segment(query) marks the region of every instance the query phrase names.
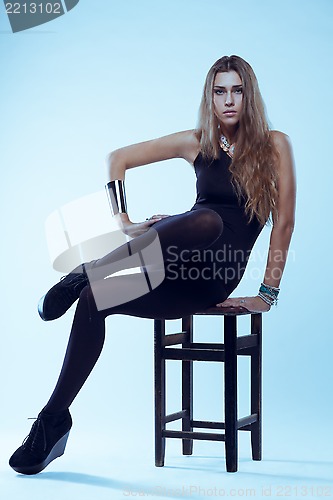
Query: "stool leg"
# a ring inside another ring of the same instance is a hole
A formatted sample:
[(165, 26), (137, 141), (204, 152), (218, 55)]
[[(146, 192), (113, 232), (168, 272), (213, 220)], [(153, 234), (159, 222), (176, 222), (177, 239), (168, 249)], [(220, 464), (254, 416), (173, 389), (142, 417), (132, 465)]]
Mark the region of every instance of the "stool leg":
[(256, 349), (251, 355), (251, 414), (257, 414), (258, 416), (257, 421), (251, 425), (251, 438), (252, 456), (253, 460), (261, 460), (262, 454), (262, 417), (261, 413), (262, 399), (262, 314), (251, 314), (251, 334), (256, 334), (258, 341)]
[(224, 369), (225, 375), (225, 439), (226, 461), (226, 466), (227, 472), (236, 472), (238, 465), (238, 457), (237, 412), (237, 337), (236, 316), (224, 316), (224, 335), (225, 357)]
[[(193, 420), (193, 361), (187, 360), (182, 362), (182, 409), (186, 411), (186, 417), (182, 417), (182, 430), (185, 431), (193, 432), (192, 422)], [(186, 339), (182, 346), (185, 347), (189, 347), (191, 342), (193, 342), (193, 316), (182, 318), (182, 331), (186, 331)], [(192, 455), (193, 449), (193, 439), (183, 439), (182, 442), (183, 455)]]
[(160, 467), (164, 466), (165, 450), (165, 437), (163, 437), (163, 432), (165, 429), (165, 409), (166, 405), (165, 400), (166, 400), (165, 389), (165, 360), (162, 355), (163, 341), (165, 334), (165, 320), (154, 320), (154, 375), (155, 373), (154, 382), (155, 406), (155, 466)]

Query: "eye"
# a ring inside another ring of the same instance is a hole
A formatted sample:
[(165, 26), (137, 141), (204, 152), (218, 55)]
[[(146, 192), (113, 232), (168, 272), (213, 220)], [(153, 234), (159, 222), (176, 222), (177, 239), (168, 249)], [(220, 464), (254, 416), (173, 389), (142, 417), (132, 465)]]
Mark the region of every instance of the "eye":
[(235, 93), (238, 94), (242, 94), (243, 91), (242, 88), (237, 88), (239, 89), (235, 89)]
[(217, 95), (222, 95), (224, 94), (224, 90), (220, 89), (214, 89), (214, 93)]

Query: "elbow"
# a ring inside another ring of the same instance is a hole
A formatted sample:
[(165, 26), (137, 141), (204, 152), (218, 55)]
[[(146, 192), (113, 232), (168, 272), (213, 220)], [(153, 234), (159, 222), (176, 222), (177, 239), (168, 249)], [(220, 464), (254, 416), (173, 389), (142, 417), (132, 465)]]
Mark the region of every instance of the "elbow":
[(274, 229), (277, 230), (282, 233), (290, 235), (290, 237), (291, 237), (294, 231), (295, 225), (295, 221), (292, 217), (292, 219), (280, 220), (275, 224), (274, 225)]
[(109, 164), (109, 163), (111, 159), (112, 153), (113, 152), (109, 153), (105, 156), (105, 163), (108, 164)]
[(118, 160), (117, 159), (119, 156), (119, 150), (114, 150), (112, 151), (106, 155), (105, 160), (106, 164), (109, 165), (114, 162)]
[(105, 160), (107, 173), (111, 180), (114, 179), (124, 179), (124, 173), (126, 169), (126, 165), (123, 160), (124, 160), (119, 150), (115, 150), (106, 155)]

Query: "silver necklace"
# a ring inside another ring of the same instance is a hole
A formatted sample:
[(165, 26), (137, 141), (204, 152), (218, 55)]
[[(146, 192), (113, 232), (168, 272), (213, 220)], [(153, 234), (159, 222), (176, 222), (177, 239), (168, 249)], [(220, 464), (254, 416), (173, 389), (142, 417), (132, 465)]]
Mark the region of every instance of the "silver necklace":
[(220, 138), (220, 141), (222, 149), (226, 152), (232, 157), (234, 153), (234, 149), (235, 147), (234, 145), (230, 145), (226, 137), (222, 134)]

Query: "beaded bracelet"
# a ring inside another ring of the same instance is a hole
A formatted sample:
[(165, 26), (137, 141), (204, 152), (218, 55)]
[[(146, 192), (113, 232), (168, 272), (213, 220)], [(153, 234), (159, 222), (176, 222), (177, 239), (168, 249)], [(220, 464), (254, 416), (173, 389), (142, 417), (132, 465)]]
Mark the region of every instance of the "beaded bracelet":
[(261, 283), (259, 290), (258, 296), (266, 303), (271, 306), (273, 305), (277, 305), (278, 300), (278, 296), (280, 289), (266, 284), (265, 283)]

